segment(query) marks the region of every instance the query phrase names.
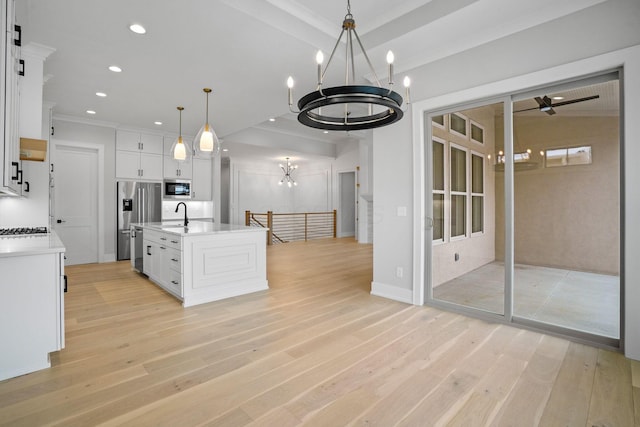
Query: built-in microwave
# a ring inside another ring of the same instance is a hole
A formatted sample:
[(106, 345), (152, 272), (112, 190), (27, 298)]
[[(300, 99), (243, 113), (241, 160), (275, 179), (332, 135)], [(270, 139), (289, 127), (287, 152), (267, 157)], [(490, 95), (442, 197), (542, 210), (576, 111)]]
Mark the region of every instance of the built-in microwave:
[(164, 180), (164, 198), (175, 199), (191, 199), (191, 180)]

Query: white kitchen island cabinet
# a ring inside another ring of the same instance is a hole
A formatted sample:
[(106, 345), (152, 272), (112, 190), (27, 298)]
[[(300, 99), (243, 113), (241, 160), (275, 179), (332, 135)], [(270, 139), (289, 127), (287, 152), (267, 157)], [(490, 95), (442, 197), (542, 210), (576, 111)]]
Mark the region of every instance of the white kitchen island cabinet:
[(193, 221), (186, 227), (173, 223), (151, 223), (134, 225), (144, 229), (143, 236), (144, 263), (143, 272), (155, 283), (182, 301), (183, 306), (186, 307), (268, 289), (266, 274), (266, 229), (208, 222)]
[(0, 340), (2, 347), (0, 354), (0, 381), (9, 378), (50, 367), (49, 353), (64, 348), (64, 246), (55, 233), (43, 235), (4, 237), (0, 238), (0, 291), (2, 295), (0, 302)]

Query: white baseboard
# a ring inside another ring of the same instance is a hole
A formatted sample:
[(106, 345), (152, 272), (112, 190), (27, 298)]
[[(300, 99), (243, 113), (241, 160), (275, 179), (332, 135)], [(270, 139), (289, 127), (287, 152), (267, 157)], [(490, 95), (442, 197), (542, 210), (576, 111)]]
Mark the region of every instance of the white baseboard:
[(115, 253), (111, 253), (113, 254), (105, 254), (102, 261), (101, 262), (105, 263), (110, 262), (114, 262), (116, 261), (116, 257)]
[(371, 294), (373, 295), (382, 297), (409, 304), (412, 304), (413, 298), (412, 290), (405, 289), (376, 282), (371, 282)]

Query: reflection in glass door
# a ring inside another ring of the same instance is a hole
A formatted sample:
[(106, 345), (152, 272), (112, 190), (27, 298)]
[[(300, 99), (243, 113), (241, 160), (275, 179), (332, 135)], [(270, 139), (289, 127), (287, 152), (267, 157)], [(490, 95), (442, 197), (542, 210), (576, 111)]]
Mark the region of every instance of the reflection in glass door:
[(431, 142), (429, 158), (432, 172), (430, 192), (433, 222), (432, 235), (432, 259), (431, 280), (434, 300), (438, 302), (500, 315), (504, 314), (505, 286), (504, 245), (497, 245), (496, 241), (504, 238), (504, 214), (497, 206), (504, 206), (504, 184), (502, 180), (498, 183), (493, 165), (496, 141), (502, 139), (503, 103), (494, 103), (458, 111), (453, 111), (428, 118), (431, 128)]

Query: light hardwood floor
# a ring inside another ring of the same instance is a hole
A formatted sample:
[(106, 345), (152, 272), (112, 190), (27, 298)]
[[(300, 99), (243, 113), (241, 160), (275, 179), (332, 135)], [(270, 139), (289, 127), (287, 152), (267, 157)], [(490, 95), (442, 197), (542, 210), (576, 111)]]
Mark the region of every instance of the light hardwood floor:
[(309, 426), (377, 425), (381, 426), (494, 425), (531, 426), (631, 426), (640, 424), (640, 365), (619, 354), (504, 325), (492, 324), (428, 307), (411, 306), (369, 295), (372, 272), (372, 246), (356, 244), (351, 238), (284, 244), (268, 248), (268, 291), (184, 309), (177, 301), (131, 270), (127, 262), (68, 267), (69, 291), (66, 297), (66, 348), (52, 356), (53, 368), (0, 382), (0, 425), (21, 426), (165, 425), (170, 426)]

